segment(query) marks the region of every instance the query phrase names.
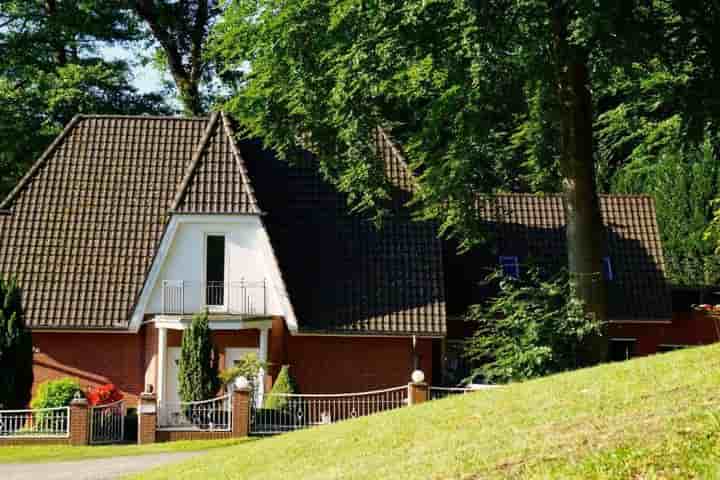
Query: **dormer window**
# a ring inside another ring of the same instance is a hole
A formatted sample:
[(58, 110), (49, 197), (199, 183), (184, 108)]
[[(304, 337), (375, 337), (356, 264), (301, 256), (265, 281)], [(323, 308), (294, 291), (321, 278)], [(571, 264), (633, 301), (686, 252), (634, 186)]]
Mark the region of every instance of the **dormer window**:
[(499, 256), (499, 262), (503, 272), (507, 277), (518, 279), (520, 274), (519, 260), (517, 256)]
[(603, 274), (606, 281), (611, 281), (615, 278), (614, 277), (611, 259), (609, 256), (605, 256), (604, 258), (603, 256)]

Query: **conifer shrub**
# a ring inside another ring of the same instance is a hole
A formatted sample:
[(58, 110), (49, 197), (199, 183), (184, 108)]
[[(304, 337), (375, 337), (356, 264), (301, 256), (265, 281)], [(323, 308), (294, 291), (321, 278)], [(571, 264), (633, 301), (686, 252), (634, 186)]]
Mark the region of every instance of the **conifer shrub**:
[(283, 396), (278, 396), (278, 394), (293, 394), (298, 393), (297, 386), (290, 372), (289, 365), (283, 365), (269, 395), (267, 395), (264, 404), (264, 409), (271, 409), (280, 410), (286, 408), (288, 404), (288, 398)]
[(33, 349), (31, 332), (25, 325), (21, 297), (21, 291), (14, 279), (5, 280), (0, 277), (0, 408), (9, 409), (25, 408), (30, 400), (33, 381)]
[(218, 356), (212, 343), (207, 311), (194, 316), (190, 327), (184, 331), (182, 339), (178, 373), (179, 394), (183, 402), (199, 401), (214, 398), (218, 392), (220, 385), (218, 374)]

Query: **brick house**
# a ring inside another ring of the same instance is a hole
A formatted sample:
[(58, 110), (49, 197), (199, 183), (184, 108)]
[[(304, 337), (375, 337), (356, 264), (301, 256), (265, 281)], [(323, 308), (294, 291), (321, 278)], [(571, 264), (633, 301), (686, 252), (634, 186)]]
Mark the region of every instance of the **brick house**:
[[(609, 327), (609, 354), (612, 361), (690, 346), (711, 343), (719, 340), (713, 321), (702, 313), (693, 311), (688, 302), (683, 302), (682, 293), (667, 282), (664, 258), (658, 230), (653, 198), (643, 195), (600, 195), (600, 206), (605, 228), (607, 251), (603, 252), (604, 268), (602, 273), (607, 283)], [(446, 245), (444, 249), (444, 270), (448, 320), (447, 353), (451, 364), (462, 364), (458, 351), (460, 342), (470, 334), (472, 326), (461, 320), (468, 306), (492, 295), (494, 288), (481, 280), (500, 264), (507, 274), (515, 275), (530, 265), (554, 271), (566, 263), (566, 224), (563, 198), (559, 195), (508, 194), (477, 202), (477, 212), (490, 236), (489, 248), (480, 248), (460, 257), (454, 254), (454, 246)]]
[(346, 199), (318, 177), (307, 155), (291, 167), (252, 141), (234, 143), (230, 122), (221, 114), (201, 119), (101, 116), (78, 116), (69, 124), (0, 206), (0, 273), (16, 276), (23, 290), (26, 319), (34, 334), (36, 383), (57, 376), (75, 376), (85, 385), (113, 382), (133, 399), (151, 384), (161, 400), (177, 401), (177, 365), (181, 335), (194, 314), (207, 308), (222, 369), (251, 351), (270, 364), (262, 386), (267, 389), (282, 364), (289, 364), (301, 390), (306, 393), (355, 391), (405, 384), (416, 364), (432, 378), (433, 351), (445, 334), (445, 311), (440, 244), (431, 226), (415, 222), (400, 207), (408, 188), (407, 169), (386, 137), (380, 132), (376, 140), (385, 156), (396, 196), (389, 206), (396, 211), (381, 231), (348, 210)]
[[(411, 370), (421, 367), (429, 382), (439, 383), (457, 360), (456, 343), (469, 333), (458, 319), (468, 304), (484, 299), (482, 277), (500, 262), (511, 272), (531, 257), (564, 259), (564, 218), (562, 200), (555, 196), (506, 195), (478, 206), (480, 217), (495, 235), (494, 248), (486, 247), (458, 257), (452, 244), (439, 242), (433, 225), (413, 221), (402, 205), (410, 196), (412, 183), (400, 151), (381, 130), (374, 139), (394, 189), (387, 205), (392, 213), (380, 230), (348, 210), (347, 199), (319, 177), (308, 153), (288, 165), (253, 140), (235, 142), (230, 121), (219, 113), (206, 118), (78, 116), (62, 132), (0, 206), (0, 274), (16, 276), (23, 290), (26, 320), (33, 331), (35, 382), (61, 376), (76, 376), (85, 386), (113, 382), (132, 399), (151, 384), (161, 401), (177, 402), (177, 364), (182, 333), (195, 313), (207, 309), (222, 369), (252, 351), (269, 364), (259, 387), (268, 389), (282, 364), (289, 364), (302, 393), (342, 393), (406, 384)], [(612, 324), (611, 333), (620, 350), (641, 354), (655, 352), (662, 345), (707, 343), (701, 335), (682, 337), (675, 331), (689, 332), (683, 318), (672, 314), (652, 201), (647, 197), (602, 197), (602, 206), (608, 234)]]

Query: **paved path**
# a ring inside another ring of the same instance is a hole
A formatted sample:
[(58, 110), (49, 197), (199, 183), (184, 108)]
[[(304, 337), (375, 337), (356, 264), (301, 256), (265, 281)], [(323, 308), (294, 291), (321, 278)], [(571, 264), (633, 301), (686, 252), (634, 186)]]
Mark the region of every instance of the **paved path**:
[(206, 452), (200, 451), (189, 452), (167, 453), (82, 460), (78, 461), (26, 464), (0, 464), (0, 479), (5, 480), (101, 480), (118, 478), (129, 474), (141, 472), (157, 466), (181, 461)]

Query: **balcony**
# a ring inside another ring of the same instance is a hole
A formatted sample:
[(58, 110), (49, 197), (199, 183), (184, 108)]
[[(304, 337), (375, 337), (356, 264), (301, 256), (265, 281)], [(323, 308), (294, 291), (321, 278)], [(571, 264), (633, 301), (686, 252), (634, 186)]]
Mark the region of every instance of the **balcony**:
[(162, 313), (168, 315), (175, 315), (194, 314), (206, 310), (211, 313), (220, 313), (248, 317), (268, 315), (267, 294), (267, 284), (266, 280), (257, 281), (205, 282), (182, 280), (164, 280), (162, 284)]

